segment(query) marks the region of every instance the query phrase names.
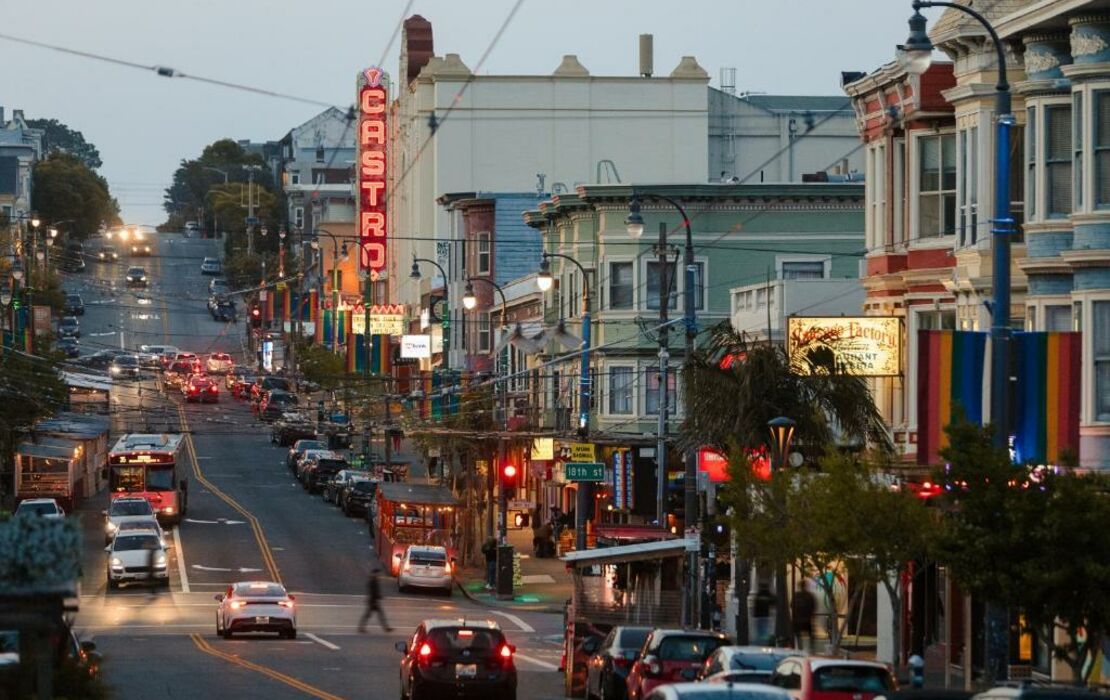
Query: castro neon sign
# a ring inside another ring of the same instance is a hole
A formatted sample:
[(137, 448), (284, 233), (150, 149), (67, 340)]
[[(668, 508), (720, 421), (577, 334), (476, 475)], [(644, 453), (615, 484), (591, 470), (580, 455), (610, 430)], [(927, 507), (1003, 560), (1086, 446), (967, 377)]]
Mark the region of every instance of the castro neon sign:
[(373, 279), (377, 279), (386, 267), (387, 218), (386, 207), (386, 119), (388, 99), (386, 88), (382, 81), (384, 74), (380, 68), (372, 67), (365, 70), (363, 74), (364, 79), (359, 89), (359, 127), (358, 134), (359, 156), (359, 224), (360, 268), (368, 271)]

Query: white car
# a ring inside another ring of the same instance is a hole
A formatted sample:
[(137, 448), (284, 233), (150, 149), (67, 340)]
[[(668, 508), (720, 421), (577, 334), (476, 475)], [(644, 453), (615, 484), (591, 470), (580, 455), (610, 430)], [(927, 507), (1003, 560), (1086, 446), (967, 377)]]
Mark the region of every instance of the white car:
[(216, 613), (216, 633), (227, 640), (236, 632), (276, 632), (287, 639), (295, 639), (297, 634), (295, 598), (279, 583), (260, 581), (237, 582), (229, 586), (225, 593), (217, 594), (215, 598), (219, 604)]
[(222, 268), (220, 260), (218, 258), (210, 257), (205, 257), (202, 262), (200, 270), (202, 274), (211, 275), (217, 275), (221, 273)]
[(116, 531), (116, 537), (121, 534), (139, 530), (146, 530), (155, 532), (159, 537), (162, 542), (164, 547), (168, 548), (169, 546), (166, 540), (164, 531), (158, 522), (156, 516), (151, 517), (125, 521), (120, 523)]
[(65, 512), (54, 498), (35, 498), (21, 501), (18, 505), (14, 515), (17, 516), (40, 517), (51, 519), (65, 518)]
[(452, 574), (452, 566), (445, 547), (437, 546), (410, 545), (401, 557), (398, 579), (398, 590), (404, 592), (408, 587), (437, 589), (449, 596), (452, 592), (454, 582)]
[(151, 582), (157, 585), (169, 585), (168, 560), (166, 548), (158, 531), (145, 530), (127, 530), (118, 534), (104, 551), (108, 553), (107, 581), (109, 589), (117, 589), (122, 583), (133, 582)]
[(150, 503), (145, 498), (121, 497), (112, 500), (108, 509), (101, 512), (105, 517), (105, 543), (109, 544), (116, 535), (122, 523), (130, 521), (143, 520), (157, 517)]
[(231, 370), (234, 366), (234, 362), (228, 353), (213, 353), (206, 359), (206, 369), (208, 373), (215, 374), (225, 374)]

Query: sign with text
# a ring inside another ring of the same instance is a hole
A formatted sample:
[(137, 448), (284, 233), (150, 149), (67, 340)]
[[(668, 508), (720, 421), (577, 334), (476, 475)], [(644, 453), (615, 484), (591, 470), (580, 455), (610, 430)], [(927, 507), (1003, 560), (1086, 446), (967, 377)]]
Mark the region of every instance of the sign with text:
[(592, 462), (596, 460), (596, 456), (595, 445), (588, 443), (571, 443), (569, 453), (569, 461), (576, 462)]
[(370, 67), (360, 74), (358, 82), (358, 162), (359, 206), (358, 225), (360, 254), (359, 259), (359, 269), (367, 270), (374, 279), (385, 272), (387, 244), (386, 180), (386, 166), (388, 93), (386, 87), (384, 71), (378, 67)]
[(530, 459), (538, 461), (548, 461), (554, 459), (554, 440), (551, 438), (534, 438), (530, 453)]
[[(405, 331), (405, 324), (404, 307), (400, 305), (370, 305), (369, 310), (370, 335), (403, 335)], [(353, 334), (364, 334), (366, 329), (366, 307), (359, 303), (350, 307)]]
[(431, 340), (429, 335), (402, 335), (400, 350), (402, 358), (409, 359), (430, 359), (431, 355)]
[(898, 376), (901, 372), (901, 320), (896, 317), (788, 317), (787, 322), (787, 350), (792, 372), (803, 375), (838, 374), (857, 376)]
[(605, 468), (603, 463), (599, 462), (567, 462), (565, 465), (565, 476), (567, 481), (578, 482), (599, 482), (604, 481)]

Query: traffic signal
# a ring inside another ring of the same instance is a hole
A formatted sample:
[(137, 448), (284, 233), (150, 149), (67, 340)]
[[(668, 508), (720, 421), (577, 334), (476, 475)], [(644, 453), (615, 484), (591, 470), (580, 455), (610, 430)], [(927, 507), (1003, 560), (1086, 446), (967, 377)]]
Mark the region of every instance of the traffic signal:
[(518, 469), (514, 464), (506, 464), (501, 467), (501, 489), (506, 498), (512, 498), (515, 493), (518, 479)]
[(261, 328), (261, 308), (257, 305), (252, 305), (250, 309), (251, 328)]

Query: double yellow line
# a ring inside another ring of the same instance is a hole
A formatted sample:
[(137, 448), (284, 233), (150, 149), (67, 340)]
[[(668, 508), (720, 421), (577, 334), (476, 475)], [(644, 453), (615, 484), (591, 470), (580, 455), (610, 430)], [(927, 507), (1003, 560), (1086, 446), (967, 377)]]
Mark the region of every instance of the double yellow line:
[(279, 583), (283, 583), (279, 570), (270, 547), (257, 518), (231, 497), (221, 490), (204, 476), (200, 468), (191, 436), (186, 415), (182, 406), (178, 405), (179, 416), (186, 446), (193, 468), (193, 473), (196, 480), (203, 485), (212, 493), (245, 518), (250, 525), (259, 548), (265, 566), (272, 581)]
[(334, 695), (292, 677), (269, 668), (241, 658), (237, 656), (214, 648), (199, 634), (191, 634), (190, 636), (194, 644), (200, 651), (240, 667), (259, 673), (286, 684), (311, 696), (325, 700), (344, 700), (339, 696)]

